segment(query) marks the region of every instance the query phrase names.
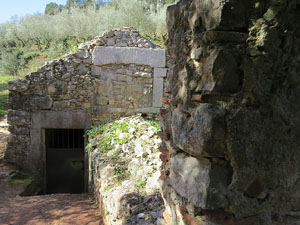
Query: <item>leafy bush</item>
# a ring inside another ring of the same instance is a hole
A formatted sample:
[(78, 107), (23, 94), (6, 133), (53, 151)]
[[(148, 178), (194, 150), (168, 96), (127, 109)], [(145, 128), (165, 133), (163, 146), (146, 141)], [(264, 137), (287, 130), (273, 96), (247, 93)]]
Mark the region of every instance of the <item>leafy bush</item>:
[(6, 51), (5, 51), (1, 53), (1, 60), (0, 65), (4, 73), (15, 75), (17, 75), (19, 74), (19, 70), (24, 67), (25, 64), (24, 53), (22, 50), (12, 50), (14, 49)]

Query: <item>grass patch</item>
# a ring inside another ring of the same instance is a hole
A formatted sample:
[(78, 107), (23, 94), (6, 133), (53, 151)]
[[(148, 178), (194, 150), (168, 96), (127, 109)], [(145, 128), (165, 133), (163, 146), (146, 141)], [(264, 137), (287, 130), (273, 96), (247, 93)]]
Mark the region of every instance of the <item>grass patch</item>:
[[(89, 137), (89, 142), (85, 149), (88, 151), (92, 151), (96, 149), (98, 149), (102, 154), (106, 154), (107, 153), (111, 150), (113, 149), (113, 143), (115, 144), (119, 144), (121, 145), (126, 143), (129, 141), (128, 134), (128, 124), (125, 122), (119, 122), (115, 121), (110, 123), (109, 123), (99, 127), (94, 127), (87, 132), (87, 134), (90, 138)], [(114, 158), (120, 153), (115, 153), (118, 154), (112, 157)]]
[(146, 187), (146, 180), (144, 180), (140, 178), (138, 178), (135, 182), (135, 186), (138, 188), (142, 189)]
[(160, 127), (159, 121), (155, 120), (148, 120), (148, 121), (151, 125), (152, 126), (156, 128), (156, 130), (159, 130), (157, 131), (161, 130), (161, 125)]
[(8, 108), (8, 95), (9, 91), (8, 90), (8, 81), (13, 79), (17, 78), (16, 76), (0, 74), (0, 116), (4, 116), (7, 112)]
[(108, 191), (114, 187), (111, 185), (109, 185), (103, 188), (103, 193)]
[(9, 182), (10, 184), (17, 185), (29, 185), (33, 180), (29, 177), (26, 175), (18, 173), (16, 173)]
[(32, 181), (32, 179), (28, 178), (24, 179), (14, 179), (9, 182), (10, 184), (17, 185), (26, 185), (26, 186), (30, 184)]
[(8, 86), (8, 81), (14, 79), (23, 77), (27, 74), (29, 74), (34, 71), (38, 70), (38, 68), (42, 66), (45, 62), (50, 60), (52, 58), (47, 55), (50, 53), (46, 52), (39, 52), (32, 50), (26, 49), (26, 53), (25, 55), (27, 63), (26, 67), (19, 71), (20, 76), (9, 75), (7, 74), (1, 74), (0, 72), (0, 117), (5, 115), (7, 114), (8, 106), (8, 93), (9, 95)]

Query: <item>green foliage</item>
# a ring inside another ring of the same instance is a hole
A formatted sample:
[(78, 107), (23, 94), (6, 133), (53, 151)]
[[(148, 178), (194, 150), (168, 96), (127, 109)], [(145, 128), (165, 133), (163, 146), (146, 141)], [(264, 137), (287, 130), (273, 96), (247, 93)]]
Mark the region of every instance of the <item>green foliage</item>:
[(113, 173), (114, 171), (115, 178), (114, 176), (113, 180), (115, 183), (119, 183), (123, 180), (130, 175), (130, 174), (127, 167), (122, 165), (116, 165), (114, 168)]
[[(96, 127), (91, 128), (88, 132), (87, 130), (87, 135), (90, 137), (89, 142), (86, 148), (87, 151), (91, 151), (96, 149), (103, 154), (105, 154), (109, 152), (113, 148), (112, 145), (113, 143), (118, 144), (124, 144), (128, 142), (129, 140), (128, 135), (125, 133), (128, 133), (128, 124), (124, 122), (120, 123), (120, 122), (115, 121), (110, 123), (109, 123), (102, 126)], [(119, 153), (115, 152), (112, 156), (109, 157), (114, 158), (116, 158), (117, 157)]]
[(127, 167), (125, 166), (115, 166), (114, 169), (114, 175), (118, 175), (123, 174), (127, 171)]
[(15, 77), (11, 75), (6, 75), (0, 74), (0, 117), (3, 116), (7, 113), (8, 107), (8, 92), (9, 94), (8, 87), (8, 81), (14, 79)]
[(47, 60), (59, 57), (70, 51), (76, 52), (80, 43), (90, 40), (94, 37), (103, 33), (103, 31), (119, 27), (133, 27), (143, 35), (147, 37), (157, 44), (163, 46), (167, 39), (166, 25), (165, 21), (166, 13), (166, 6), (178, 0), (115, 0), (109, 3), (103, 4), (101, 0), (68, 0), (64, 7), (53, 2), (48, 4), (45, 9), (45, 14), (28, 15), (17, 20), (6, 23), (0, 25), (0, 69), (12, 75), (20, 74), (24, 69), (26, 73), (37, 67), (30, 65), (40, 61), (35, 59), (43, 54)]
[(55, 3), (51, 2), (52, 3), (47, 4), (45, 10), (45, 15), (55, 15), (61, 12), (63, 8), (64, 7)]
[(21, 50), (16, 49), (11, 49), (7, 51), (3, 51), (1, 55), (1, 67), (4, 73), (15, 75), (17, 76), (19, 72), (20, 68), (22, 68), (25, 64), (24, 55), (23, 57), (24, 52)]
[(150, 120), (148, 121), (151, 125), (152, 126), (156, 128), (156, 130), (161, 130), (161, 125), (160, 127), (159, 121), (155, 120)]
[(118, 148), (117, 150), (112, 153), (114, 154), (109, 155), (108, 158), (111, 159), (118, 159), (121, 152), (120, 148), (119, 150)]
[(88, 135), (89, 136), (94, 136), (101, 133), (103, 130), (103, 126), (98, 126), (100, 127), (93, 127), (85, 133)]
[(15, 173), (12, 177), (10, 181), (9, 180), (10, 184), (29, 185), (33, 180), (30, 176), (20, 173)]
[(111, 185), (109, 185), (103, 188), (103, 193), (108, 191), (114, 187)]
[(146, 185), (146, 181), (141, 179), (142, 178), (140, 178), (136, 180), (135, 185), (137, 188), (142, 188), (140, 189), (145, 188)]

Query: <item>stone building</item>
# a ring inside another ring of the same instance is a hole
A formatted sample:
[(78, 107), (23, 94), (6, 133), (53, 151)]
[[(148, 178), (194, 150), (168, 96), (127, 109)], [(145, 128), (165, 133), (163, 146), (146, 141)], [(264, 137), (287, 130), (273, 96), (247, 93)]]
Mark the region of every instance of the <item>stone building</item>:
[[(161, 106), (160, 99), (163, 95), (164, 79), (166, 75), (166, 62), (165, 51), (130, 28), (110, 30), (88, 43), (80, 44), (78, 52), (70, 54), (62, 58), (48, 62), (37, 71), (30, 74), (23, 78), (9, 81), (9, 102), (8, 121), (11, 134), (8, 143), (5, 156), (8, 162), (16, 163), (22, 168), (36, 175), (40, 183), (45, 184), (47, 162), (46, 155), (48, 149), (67, 148), (83, 148), (85, 140), (80, 140), (84, 131), (94, 125), (98, 125), (104, 122), (118, 117), (122, 115), (129, 115), (135, 113), (157, 113)], [(85, 154), (81, 152), (80, 157), (72, 161), (74, 167), (87, 167), (83, 160)], [(53, 154), (53, 160), (57, 159), (59, 152), (49, 151), (49, 155)], [(83, 175), (85, 179), (85, 191), (87, 182), (86, 168)]]

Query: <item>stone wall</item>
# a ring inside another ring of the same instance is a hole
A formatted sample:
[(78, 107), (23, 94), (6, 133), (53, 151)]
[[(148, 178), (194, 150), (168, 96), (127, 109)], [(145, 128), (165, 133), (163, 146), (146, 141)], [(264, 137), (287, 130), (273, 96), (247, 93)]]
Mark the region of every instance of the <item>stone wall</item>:
[(166, 106), (161, 112), (163, 132), (163, 143), (161, 148), (164, 165), (161, 172), (163, 183), (162, 190), (166, 207), (164, 215), (169, 224), (234, 225), (295, 225), (300, 223), (300, 131), (300, 106), (299, 102), (300, 92), (300, 1), (271, 0), (263, 1), (253, 0), (229, 1), (197, 0), (182, 0), (177, 5), (169, 7), (167, 19), (169, 36), (167, 51), (170, 56), (170, 72), (168, 76), (168, 88), (169, 98), (162, 99)]
[[(102, 217), (105, 225), (127, 225), (131, 224), (138, 225), (166, 225), (163, 218), (164, 206), (163, 201), (161, 197), (159, 181), (160, 177), (160, 167), (162, 163), (160, 160), (160, 153), (158, 150), (161, 140), (157, 134), (158, 128), (151, 125), (148, 119), (155, 120), (155, 118), (144, 119), (140, 114), (128, 117), (123, 117), (120, 119), (104, 125), (106, 127), (116, 126), (116, 124), (126, 124), (128, 127), (122, 130), (111, 130), (107, 129), (103, 132), (92, 134), (89, 138), (89, 184), (90, 192), (93, 192), (97, 200)], [(111, 142), (111, 149), (106, 153), (101, 150), (100, 141), (103, 145), (103, 140), (113, 135), (115, 136)], [(128, 140), (121, 143), (116, 141), (120, 135)]]
[[(163, 94), (163, 82), (166, 75), (165, 60), (165, 51), (142, 36), (131, 28), (109, 30), (90, 42), (79, 45), (79, 52), (69, 54), (62, 58), (48, 62), (35, 72), (28, 75), (24, 78), (9, 81), (9, 108), (8, 117), (9, 129), (11, 133), (5, 155), (7, 161), (16, 163), (25, 169), (35, 172), (43, 170), (43, 163), (45, 159), (43, 138), (43, 129), (52, 128), (79, 128), (86, 129), (93, 125), (97, 125), (116, 118), (122, 115), (130, 115), (138, 112), (147, 113), (157, 113), (161, 105), (159, 100)], [(83, 125), (78, 127), (78, 123)]]

